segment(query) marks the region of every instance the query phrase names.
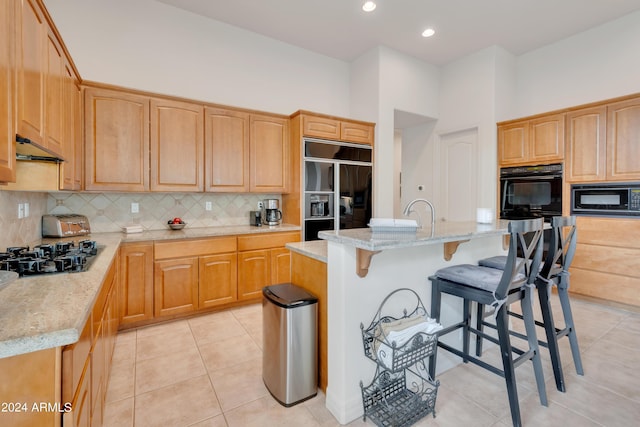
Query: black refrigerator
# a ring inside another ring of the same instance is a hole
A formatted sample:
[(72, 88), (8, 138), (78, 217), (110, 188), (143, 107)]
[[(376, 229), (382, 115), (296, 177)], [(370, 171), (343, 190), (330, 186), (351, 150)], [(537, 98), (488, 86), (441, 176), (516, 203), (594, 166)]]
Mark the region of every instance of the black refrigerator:
[(313, 139), (304, 139), (304, 195), (302, 199), (304, 216), (303, 228), (305, 240), (316, 240), (318, 231), (367, 227), (372, 213), (372, 150), (370, 146)]

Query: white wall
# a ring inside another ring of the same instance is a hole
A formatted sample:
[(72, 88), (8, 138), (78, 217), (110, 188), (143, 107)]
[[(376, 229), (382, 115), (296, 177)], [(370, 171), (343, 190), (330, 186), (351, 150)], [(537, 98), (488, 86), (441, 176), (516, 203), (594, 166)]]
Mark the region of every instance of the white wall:
[(289, 115), (299, 109), (303, 109), (349, 117), (349, 64), (321, 55), (151, 0), (44, 0), (70, 52), (83, 79), (187, 98)]
[[(395, 124), (394, 116), (396, 110), (423, 116), (437, 117), (438, 107), (438, 90), (439, 68), (409, 56), (384, 47), (377, 47), (354, 62), (352, 70), (352, 82), (355, 75), (360, 76), (368, 75), (369, 88), (377, 93), (378, 103), (373, 105), (377, 108), (374, 177), (374, 216), (383, 217), (394, 217), (394, 202), (398, 197), (396, 170), (394, 159), (396, 155)], [(365, 99), (357, 99), (353, 95), (351, 104), (368, 105)], [(361, 89), (357, 94), (364, 94)]]
[(640, 10), (556, 43), (517, 57), (517, 77), (516, 108), (509, 113), (501, 116), (499, 120), (521, 117), (553, 110), (640, 92)]

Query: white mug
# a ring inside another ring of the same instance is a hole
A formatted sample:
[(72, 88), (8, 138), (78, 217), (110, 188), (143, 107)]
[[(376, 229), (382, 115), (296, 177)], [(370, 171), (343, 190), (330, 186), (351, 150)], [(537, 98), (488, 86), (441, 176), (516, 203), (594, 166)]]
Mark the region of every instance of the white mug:
[(493, 209), (487, 208), (477, 208), (477, 223), (484, 224), (490, 224), (494, 222), (494, 213)]

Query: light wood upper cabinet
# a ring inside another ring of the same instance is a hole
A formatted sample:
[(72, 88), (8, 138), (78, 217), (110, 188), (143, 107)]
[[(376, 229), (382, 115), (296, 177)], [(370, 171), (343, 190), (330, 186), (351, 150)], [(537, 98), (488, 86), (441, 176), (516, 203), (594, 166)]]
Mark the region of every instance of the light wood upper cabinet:
[(566, 156), (565, 178), (567, 182), (594, 181), (605, 179), (606, 175), (606, 105), (567, 112), (566, 117)]
[(503, 165), (508, 164), (516, 164), (526, 162), (529, 156), (529, 123), (526, 121), (524, 122), (506, 125), (502, 125), (498, 127), (498, 152), (499, 164)]
[(607, 180), (640, 180), (640, 144), (639, 140), (640, 130), (640, 97), (609, 104), (607, 106)]
[(250, 149), (249, 136), (249, 113), (218, 108), (205, 107), (205, 144), (206, 170), (205, 185), (206, 191), (219, 192), (244, 192), (249, 191), (250, 158), (249, 153)]
[(303, 115), (302, 118), (303, 136), (315, 137), (325, 139), (336, 140), (340, 140), (340, 121), (331, 118), (316, 116)]
[(151, 191), (204, 191), (204, 156), (203, 109), (201, 105), (162, 99), (151, 99), (150, 110), (150, 155), (151, 159), (150, 186)]
[(16, 67), (15, 56), (16, 50), (15, 23), (16, 1), (8, 0), (0, 3), (0, 182), (15, 182), (15, 169), (16, 165), (15, 150), (16, 91), (15, 80)]
[(287, 118), (265, 115), (250, 115), (250, 192), (267, 192), (284, 193), (288, 191), (289, 168), (289, 122)]
[(303, 136), (314, 137), (325, 139), (335, 140), (372, 145), (374, 138), (374, 125), (351, 121), (318, 115), (303, 114), (302, 118)]
[(145, 191), (149, 189), (149, 99), (143, 96), (100, 88), (86, 88), (85, 96), (85, 189), (93, 191)]
[(65, 161), (60, 164), (60, 190), (82, 190), (83, 154), (83, 145), (81, 115), (81, 92), (79, 88), (70, 64), (66, 63), (63, 83), (64, 87), (63, 98), (64, 96), (63, 109), (63, 133), (64, 137), (63, 154)]
[(560, 161), (564, 158), (564, 113), (560, 113), (521, 121), (507, 123), (498, 125), (498, 159), (500, 165), (511, 165), (545, 163)]
[(17, 21), (19, 26), (18, 35), (18, 116), (17, 133), (21, 136), (43, 145), (45, 144), (45, 84), (46, 58), (45, 54), (47, 50), (45, 45), (47, 29), (42, 11), (35, 0), (21, 0), (19, 11), (20, 15)]
[(46, 147), (51, 151), (62, 155), (64, 148), (64, 127), (63, 122), (64, 118), (64, 87), (65, 65), (65, 57), (60, 44), (51, 28), (47, 28), (46, 47), (46, 71), (45, 94), (46, 94), (44, 111), (45, 113), (45, 127)]
[(360, 143), (369, 145), (373, 145), (374, 137), (374, 127), (371, 125), (367, 125), (353, 122), (341, 121), (340, 126), (340, 140), (348, 142)]

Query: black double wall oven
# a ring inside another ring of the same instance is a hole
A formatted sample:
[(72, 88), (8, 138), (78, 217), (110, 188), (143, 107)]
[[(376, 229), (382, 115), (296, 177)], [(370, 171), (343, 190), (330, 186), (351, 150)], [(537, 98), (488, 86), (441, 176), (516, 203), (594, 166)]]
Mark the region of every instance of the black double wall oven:
[[(546, 222), (550, 222), (552, 216), (562, 216), (562, 199), (563, 187), (562, 182), (563, 164), (550, 164), (548, 165), (522, 166), (504, 168), (500, 169), (500, 218), (510, 220), (529, 219), (542, 217)], [(546, 250), (550, 237), (550, 230), (545, 230), (544, 238)]]

